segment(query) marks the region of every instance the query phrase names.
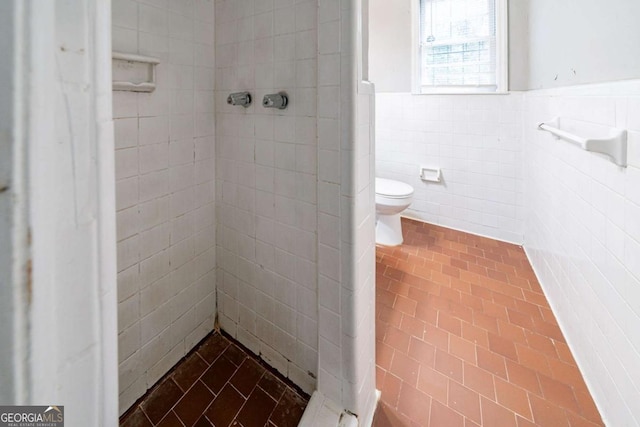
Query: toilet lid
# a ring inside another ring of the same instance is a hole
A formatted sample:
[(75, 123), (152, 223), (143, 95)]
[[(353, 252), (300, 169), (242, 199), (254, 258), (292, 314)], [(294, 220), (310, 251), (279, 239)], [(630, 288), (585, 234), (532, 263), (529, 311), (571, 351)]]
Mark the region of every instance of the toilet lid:
[(375, 192), (380, 195), (393, 198), (401, 198), (408, 197), (412, 195), (414, 191), (413, 187), (408, 184), (398, 181), (380, 178), (375, 178)]

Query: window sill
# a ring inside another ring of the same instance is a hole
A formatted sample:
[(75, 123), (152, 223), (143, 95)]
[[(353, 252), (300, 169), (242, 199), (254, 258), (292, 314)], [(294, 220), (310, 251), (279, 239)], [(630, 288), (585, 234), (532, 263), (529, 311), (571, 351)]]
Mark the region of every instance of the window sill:
[(429, 92), (425, 93), (419, 92), (413, 92), (410, 94), (418, 96), (439, 95), (439, 96), (444, 95), (451, 95), (455, 96), (466, 95), (478, 96), (478, 95), (482, 96), (489, 95), (510, 95), (511, 91), (487, 92), (448, 92), (444, 91), (442, 92)]

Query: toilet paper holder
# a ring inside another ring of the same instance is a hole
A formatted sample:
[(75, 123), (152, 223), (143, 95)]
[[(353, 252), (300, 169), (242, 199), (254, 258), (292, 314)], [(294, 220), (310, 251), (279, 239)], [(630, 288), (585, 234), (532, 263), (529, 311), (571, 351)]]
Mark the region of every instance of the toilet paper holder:
[(420, 167), (420, 176), (421, 180), (429, 182), (442, 182), (442, 176), (441, 169), (422, 165)]

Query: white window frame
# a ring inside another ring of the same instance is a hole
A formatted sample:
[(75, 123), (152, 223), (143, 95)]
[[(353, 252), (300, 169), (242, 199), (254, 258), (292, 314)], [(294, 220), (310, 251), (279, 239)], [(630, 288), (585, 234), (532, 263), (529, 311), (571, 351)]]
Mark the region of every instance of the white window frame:
[(436, 87), (422, 86), (421, 79), (422, 50), (420, 44), (420, 0), (412, 0), (412, 94), (417, 95), (442, 94), (504, 94), (508, 93), (508, 11), (507, 0), (496, 0), (496, 90), (487, 90), (486, 87), (458, 86)]

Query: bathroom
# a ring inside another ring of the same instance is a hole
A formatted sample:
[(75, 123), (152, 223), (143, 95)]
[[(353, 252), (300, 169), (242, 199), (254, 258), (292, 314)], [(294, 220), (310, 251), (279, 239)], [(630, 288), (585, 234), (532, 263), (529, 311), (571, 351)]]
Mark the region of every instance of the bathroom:
[[(640, 268), (640, 68), (638, 48), (640, 6), (629, 0), (577, 5), (540, 0), (150, 0), (71, 0), (38, 6), (11, 0), (0, 6), (10, 67), (0, 68), (0, 78), (13, 82), (1, 98), (15, 144), (10, 146), (13, 162), (0, 162), (0, 209), (13, 238), (1, 240), (3, 286), (0, 301), (4, 318), (1, 400), (10, 404), (61, 404), (72, 425), (403, 425), (639, 425), (640, 307), (637, 302)], [(421, 58), (436, 57), (459, 7), (480, 15), (491, 36), (458, 43), (468, 50), (482, 44), (490, 69), (471, 73), (471, 84), (426, 82), (442, 65)], [(565, 140), (574, 136), (607, 140), (601, 144)], [(621, 150), (599, 154), (615, 140)]]

